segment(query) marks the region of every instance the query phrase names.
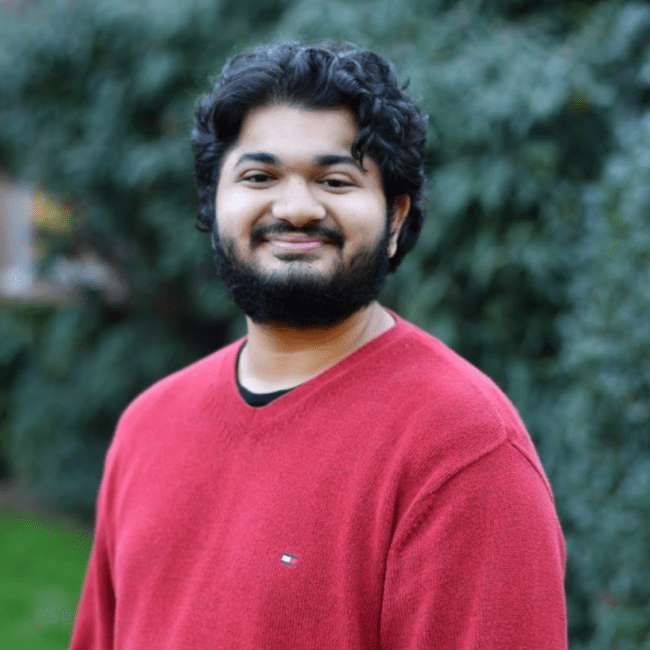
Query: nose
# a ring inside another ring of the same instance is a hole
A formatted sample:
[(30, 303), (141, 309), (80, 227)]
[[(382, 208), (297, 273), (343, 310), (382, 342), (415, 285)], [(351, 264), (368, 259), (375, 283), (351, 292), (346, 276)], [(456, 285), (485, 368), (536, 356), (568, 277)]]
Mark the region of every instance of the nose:
[(279, 194), (273, 203), (271, 212), (276, 219), (286, 221), (297, 227), (303, 226), (315, 221), (319, 221), (325, 218), (326, 214), (325, 206), (317, 197), (305, 178), (288, 178), (279, 190)]

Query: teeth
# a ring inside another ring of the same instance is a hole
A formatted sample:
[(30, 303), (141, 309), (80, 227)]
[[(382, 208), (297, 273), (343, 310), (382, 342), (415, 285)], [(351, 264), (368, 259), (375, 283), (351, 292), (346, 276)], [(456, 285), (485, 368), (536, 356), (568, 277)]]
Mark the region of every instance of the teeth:
[(320, 246), (321, 242), (317, 240), (301, 241), (292, 241), (276, 240), (272, 242), (276, 247), (287, 250), (311, 250)]

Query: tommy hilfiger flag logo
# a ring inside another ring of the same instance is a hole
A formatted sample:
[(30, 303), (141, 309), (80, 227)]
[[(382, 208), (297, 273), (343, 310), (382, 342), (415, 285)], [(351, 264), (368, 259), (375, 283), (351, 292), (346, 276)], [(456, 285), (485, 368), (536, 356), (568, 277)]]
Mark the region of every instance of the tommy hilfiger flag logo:
[(287, 553), (286, 553), (282, 555), (281, 560), (282, 563), (287, 566), (294, 567), (297, 565), (298, 560), (297, 556)]

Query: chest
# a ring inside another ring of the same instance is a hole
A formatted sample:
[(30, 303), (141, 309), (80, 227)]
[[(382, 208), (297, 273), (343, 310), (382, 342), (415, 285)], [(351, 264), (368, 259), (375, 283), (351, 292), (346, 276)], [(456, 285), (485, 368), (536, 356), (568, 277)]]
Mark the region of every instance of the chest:
[[(137, 610), (158, 612), (162, 620), (176, 620), (176, 629), (217, 628), (225, 640), (243, 626), (249, 634), (269, 634), (268, 629), (337, 630), (334, 621), (345, 622), (346, 630), (338, 630), (337, 643), (346, 635), (358, 637), (378, 628), (386, 558), (392, 534), (395, 491), (382, 447), (351, 448), (344, 439), (334, 441), (335, 431), (257, 431), (255, 436), (216, 435), (211, 438), (184, 435), (184, 445), (148, 447), (147, 452), (133, 456), (121, 490), (117, 508), (114, 547), (114, 574), (117, 601), (131, 604), (121, 615), (128, 622)], [(153, 594), (158, 594), (156, 606), (152, 606)]]

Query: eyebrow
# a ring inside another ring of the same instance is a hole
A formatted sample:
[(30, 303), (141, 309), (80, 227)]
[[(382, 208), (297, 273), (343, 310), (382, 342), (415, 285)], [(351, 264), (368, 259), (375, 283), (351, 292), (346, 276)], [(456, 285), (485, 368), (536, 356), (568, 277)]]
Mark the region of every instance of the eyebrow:
[[(318, 167), (327, 167), (339, 164), (351, 165), (361, 171), (365, 172), (365, 170), (359, 162), (352, 156), (335, 154), (323, 154), (315, 158), (315, 162)], [(257, 162), (269, 165), (278, 165), (280, 161), (278, 157), (268, 152), (260, 151), (255, 152), (249, 152), (242, 154), (235, 164), (235, 168), (245, 162)]]
[(353, 166), (361, 171), (365, 171), (357, 159), (351, 156), (345, 155), (328, 154), (316, 157), (316, 164), (321, 167), (326, 167), (341, 164), (347, 164)]
[(243, 163), (251, 161), (254, 162), (259, 162), (264, 164), (273, 165), (278, 164), (279, 160), (277, 157), (269, 153), (259, 151), (261, 152), (251, 152), (245, 153), (236, 161), (235, 168)]

